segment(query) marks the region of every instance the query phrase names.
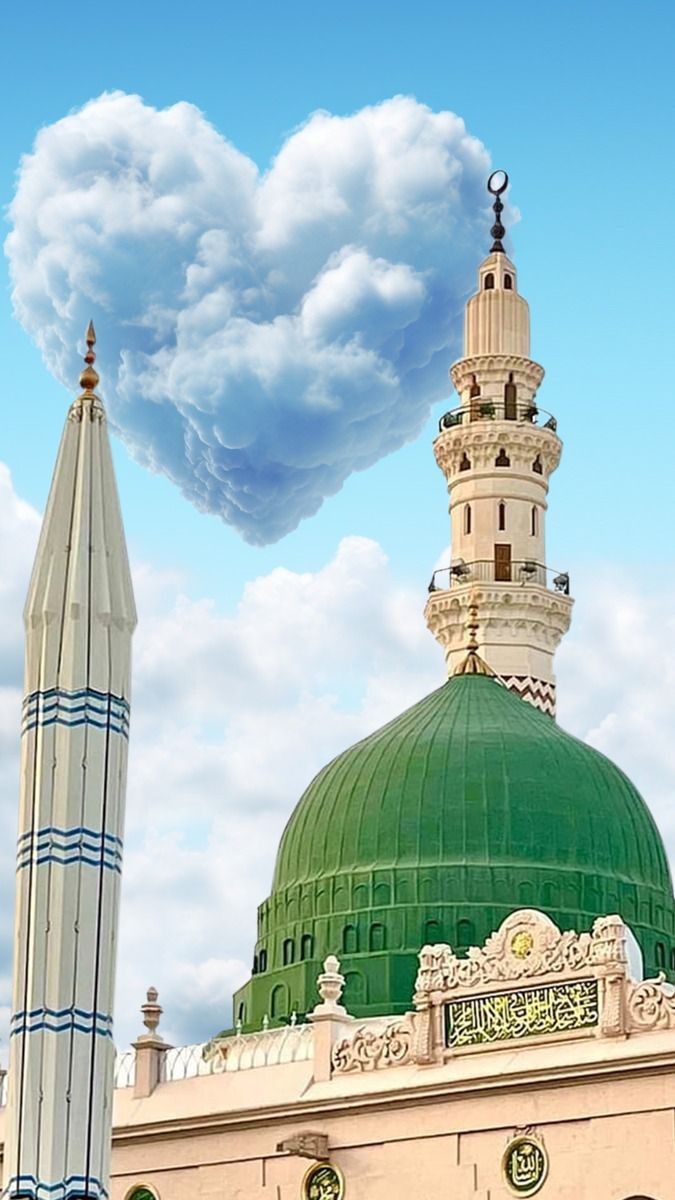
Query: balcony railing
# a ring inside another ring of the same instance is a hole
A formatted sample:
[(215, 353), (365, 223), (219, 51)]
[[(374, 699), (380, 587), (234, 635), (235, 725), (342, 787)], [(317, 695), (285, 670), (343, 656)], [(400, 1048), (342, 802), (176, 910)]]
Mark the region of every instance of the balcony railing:
[(507, 561), (498, 559), (480, 560), (468, 562), (458, 558), (449, 566), (437, 570), (433, 573), (428, 589), (430, 593), (448, 590), (468, 583), (479, 582), (514, 583), (522, 586), (535, 585), (540, 586), (567, 596), (570, 594), (570, 581), (568, 572), (557, 572), (533, 560), (515, 560)]
[(557, 422), (555, 417), (539, 407), (532, 401), (525, 402), (514, 400), (494, 400), (478, 396), (471, 400), (469, 404), (457, 407), (446, 412), (439, 421), (439, 433), (458, 426), (485, 420), (507, 420), (534, 425), (556, 433), (557, 429)]

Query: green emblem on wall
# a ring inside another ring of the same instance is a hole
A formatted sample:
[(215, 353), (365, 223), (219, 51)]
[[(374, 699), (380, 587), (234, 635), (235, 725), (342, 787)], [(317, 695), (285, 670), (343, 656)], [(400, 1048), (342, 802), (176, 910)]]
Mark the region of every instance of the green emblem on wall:
[(447, 1006), (447, 1031), (448, 1045), (453, 1048), (571, 1031), (595, 1026), (599, 1019), (598, 981), (589, 979), (573, 982), (518, 989), (452, 1001)]
[(320, 1163), (310, 1168), (304, 1180), (302, 1196), (304, 1200), (341, 1200), (344, 1196), (344, 1183), (342, 1177), (337, 1168), (325, 1163)]
[(511, 1191), (516, 1195), (522, 1197), (532, 1196), (542, 1187), (548, 1172), (548, 1158), (543, 1144), (531, 1135), (520, 1135), (508, 1144), (502, 1163), (504, 1178)]

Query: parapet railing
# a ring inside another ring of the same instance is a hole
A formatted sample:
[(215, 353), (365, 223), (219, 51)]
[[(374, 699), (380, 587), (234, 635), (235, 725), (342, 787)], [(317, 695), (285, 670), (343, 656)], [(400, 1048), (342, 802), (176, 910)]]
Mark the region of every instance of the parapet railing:
[(486, 420), (503, 420), (524, 423), (546, 429), (553, 433), (557, 433), (557, 421), (554, 416), (531, 401), (526, 402), (488, 399), (479, 396), (471, 400), (469, 404), (458, 406), (446, 412), (439, 420), (439, 434), (458, 426)]
[[(169, 1049), (163, 1055), (160, 1077), (161, 1082), (176, 1082), (199, 1076), (218, 1074), (311, 1060), (313, 1056), (313, 1032), (311, 1024), (296, 1024), (246, 1034), (238, 1033), (206, 1043), (195, 1044)], [(132, 1049), (117, 1054), (115, 1066), (115, 1088), (134, 1087), (136, 1076), (136, 1051)]]
[(564, 595), (570, 595), (570, 580), (568, 572), (557, 572), (534, 560), (519, 560), (503, 561), (495, 559), (479, 560), (469, 562), (459, 559), (448, 566), (435, 570), (431, 578), (428, 589), (429, 593), (444, 591), (473, 582), (494, 582), (515, 583), (523, 586), (536, 585), (545, 587)]

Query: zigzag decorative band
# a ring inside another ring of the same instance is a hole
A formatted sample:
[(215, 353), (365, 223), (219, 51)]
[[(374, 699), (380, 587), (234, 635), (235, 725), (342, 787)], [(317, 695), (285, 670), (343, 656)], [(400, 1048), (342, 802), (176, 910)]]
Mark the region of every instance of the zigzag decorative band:
[(88, 725), (128, 737), (130, 707), (128, 701), (121, 697), (91, 689), (70, 691), (59, 687), (32, 693), (24, 699), (22, 714), (22, 735), (35, 728), (57, 724), (72, 728), (83, 725)]
[(500, 679), (504, 686), (518, 694), (522, 699), (551, 716), (555, 716), (556, 706), (556, 687), (554, 683), (529, 676), (501, 676)]
[(58, 1182), (50, 1184), (39, 1180), (33, 1174), (21, 1174), (10, 1177), (2, 1193), (8, 1197), (27, 1197), (33, 1200), (73, 1200), (77, 1197), (90, 1198), (90, 1200), (107, 1200), (108, 1192), (100, 1180), (91, 1176), (71, 1175)]
[(48, 826), (38, 830), (25, 832), (18, 838), (17, 871), (32, 865), (40, 865), (49, 861), (64, 866), (80, 863), (92, 867), (112, 870), (121, 874), (122, 854), (122, 839), (105, 831), (101, 832), (84, 827), (75, 827), (67, 829)]
[(42, 1007), (27, 1011), (25, 1010), (12, 1015), (10, 1022), (10, 1037), (29, 1034), (43, 1030), (53, 1033), (74, 1032), (112, 1038), (113, 1017), (110, 1015), (71, 1006), (60, 1010)]

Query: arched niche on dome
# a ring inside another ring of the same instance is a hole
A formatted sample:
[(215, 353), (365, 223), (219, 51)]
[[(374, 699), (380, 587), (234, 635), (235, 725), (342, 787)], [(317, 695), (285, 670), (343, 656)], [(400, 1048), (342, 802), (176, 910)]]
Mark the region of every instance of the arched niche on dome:
[(335, 912), (346, 912), (349, 908), (349, 889), (347, 885), (343, 883), (339, 883), (335, 888), (334, 893), (334, 903), (333, 907)]
[(291, 923), (297, 921), (299, 914), (299, 903), (297, 895), (289, 898), (287, 903), (286, 918), (287, 922)]
[(458, 949), (467, 949), (476, 944), (476, 934), (474, 922), (467, 918), (461, 918), (457, 924), (457, 945)]
[(320, 914), (327, 914), (330, 910), (330, 897), (328, 889), (325, 886), (318, 889), (316, 895), (316, 911)]
[(371, 925), (369, 932), (369, 948), (370, 952), (383, 952), (386, 948), (386, 931), (385, 926), (381, 923), (375, 923)]
[(269, 1008), (270, 1018), (277, 1020), (289, 1016), (289, 992), (286, 983), (279, 983), (273, 987), (270, 993)]
[(552, 907), (559, 904), (560, 889), (556, 881), (548, 880), (544, 882), (542, 889), (542, 901), (546, 907)]
[(521, 881), (518, 885), (518, 898), (519, 904), (523, 907), (531, 907), (535, 906), (535, 897), (533, 884), (529, 881)]
[(306, 933), (302, 935), (300, 947), (302, 960), (307, 960), (312, 958), (314, 953), (314, 939), (312, 934)]
[(374, 888), (374, 903), (375, 907), (382, 907), (390, 905), (391, 901), (391, 884), (387, 881), (382, 880), (375, 883)]
[(370, 899), (370, 889), (367, 883), (358, 883), (353, 890), (353, 904), (355, 909), (363, 909), (369, 907)]
[(420, 900), (423, 902), (435, 902), (438, 898), (438, 882), (436, 876), (423, 876), (420, 882)]
[(358, 928), (352, 924), (344, 926), (342, 938), (342, 950), (344, 954), (354, 954), (359, 952), (359, 941)]
[(436, 919), (429, 919), (424, 923), (423, 939), (423, 943), (432, 945), (442, 943), (442, 929), (441, 922)]
[(367, 1002), (367, 981), (364, 975), (358, 971), (350, 971), (345, 974), (345, 983), (343, 997), (343, 1001), (348, 1011), (354, 1008), (364, 1006)]

